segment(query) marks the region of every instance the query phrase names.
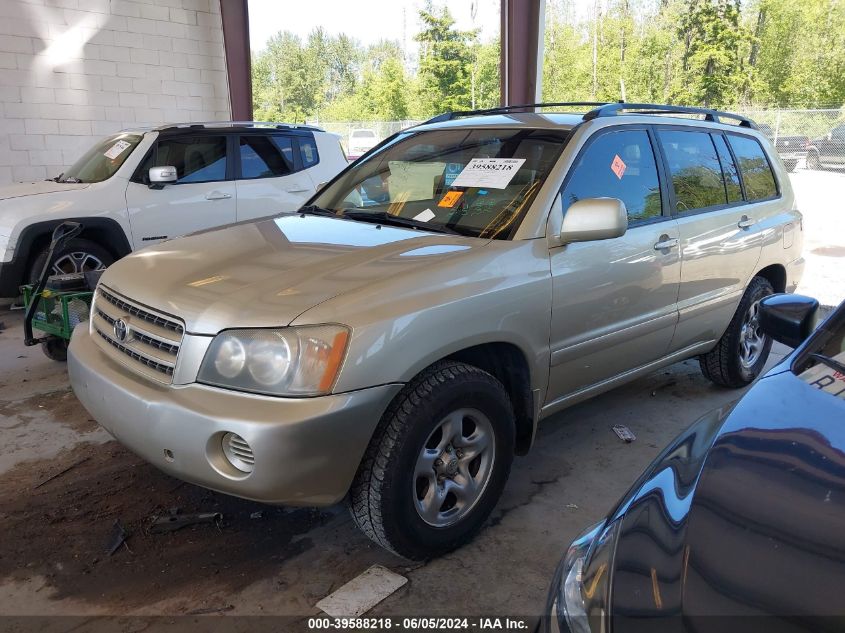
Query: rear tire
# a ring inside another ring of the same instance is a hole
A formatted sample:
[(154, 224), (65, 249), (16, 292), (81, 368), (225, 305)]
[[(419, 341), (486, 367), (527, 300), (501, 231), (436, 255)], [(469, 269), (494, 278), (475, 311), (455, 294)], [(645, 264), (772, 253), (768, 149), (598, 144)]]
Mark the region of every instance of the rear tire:
[(823, 168), (821, 164), (820, 158), (817, 152), (812, 151), (808, 153), (806, 161), (807, 168), (811, 170), (822, 170)]
[[(84, 272), (103, 269), (114, 262), (114, 257), (109, 251), (95, 242), (84, 239), (72, 239), (61, 248), (54, 252), (50, 275)], [(45, 247), (33, 260), (30, 266), (27, 279), (28, 283), (37, 283), (48, 254), (48, 247)]]
[(774, 293), (771, 283), (763, 277), (755, 276), (749, 284), (727, 329), (713, 350), (699, 357), (701, 370), (705, 377), (718, 385), (731, 388), (740, 388), (746, 386), (755, 380), (762, 370), (767, 360), (772, 344), (772, 339), (760, 331), (759, 322), (759, 300)]
[(452, 550), (469, 541), (480, 528), (498, 501), (509, 475), (514, 453), (515, 420), (510, 400), (502, 384), (491, 375), (471, 365), (449, 361), (440, 361), (426, 369), (403, 388), (386, 411), (363, 458), (348, 498), (348, 504), (354, 521), (365, 534), (382, 547), (408, 559), (423, 560)]

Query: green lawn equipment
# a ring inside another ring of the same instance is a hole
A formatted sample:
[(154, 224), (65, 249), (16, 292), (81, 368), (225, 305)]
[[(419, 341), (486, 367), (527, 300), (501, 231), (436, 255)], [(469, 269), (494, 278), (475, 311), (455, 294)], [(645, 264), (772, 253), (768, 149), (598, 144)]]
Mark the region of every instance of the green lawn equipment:
[[(37, 282), (33, 284), (22, 286), (25, 310), (24, 331), (24, 344), (28, 346), (41, 345), (46, 356), (52, 360), (66, 361), (67, 348), (73, 329), (80, 323), (88, 320), (94, 289), (102, 271), (96, 271), (50, 276), (49, 273), (55, 250), (80, 233), (82, 229), (81, 223), (68, 221), (57, 226), (53, 233), (47, 257)], [(34, 330), (43, 331), (45, 335), (35, 339)]]

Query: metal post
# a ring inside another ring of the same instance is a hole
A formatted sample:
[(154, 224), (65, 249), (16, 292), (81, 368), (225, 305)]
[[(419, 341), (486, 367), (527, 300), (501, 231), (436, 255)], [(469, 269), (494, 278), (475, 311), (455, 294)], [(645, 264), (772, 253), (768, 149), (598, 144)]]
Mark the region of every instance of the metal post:
[(253, 118), (252, 103), (251, 65), (247, 0), (219, 0), (220, 4), (231, 110), (232, 120), (237, 121), (251, 120)]
[(545, 0), (501, 0), (501, 52), (500, 56), (501, 70), (500, 77), (501, 105), (539, 102), (542, 97), (542, 74), (543, 46), (545, 23)]

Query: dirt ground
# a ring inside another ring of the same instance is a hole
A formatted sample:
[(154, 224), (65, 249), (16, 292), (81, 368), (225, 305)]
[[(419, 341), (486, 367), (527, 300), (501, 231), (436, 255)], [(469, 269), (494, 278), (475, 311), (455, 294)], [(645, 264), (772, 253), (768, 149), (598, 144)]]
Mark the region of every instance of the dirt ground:
[[(323, 509), (275, 508), (214, 493), (168, 477), (124, 449), (98, 427), (69, 390), (64, 366), (47, 360), (38, 348), (23, 347), (21, 311), (0, 310), (0, 469), (0, 616), (56, 615), (90, 616), (207, 614), (298, 616), (299, 622), (318, 613), (315, 603), (376, 562), (409, 578), (409, 582), (367, 615), (540, 615), (552, 570), (569, 542), (588, 525), (599, 520), (662, 447), (699, 416), (743, 394), (714, 387), (702, 377), (694, 360), (660, 371), (556, 415), (542, 425), (532, 454), (516, 461), (505, 494), (482, 533), (463, 549), (425, 564), (411, 564), (376, 547), (356, 530), (342, 506)], [(832, 305), (845, 297), (839, 266), (845, 251), (845, 227), (841, 222), (845, 174), (798, 171), (793, 177), (807, 231), (807, 275), (801, 289)], [(156, 518), (189, 516), (195, 513), (219, 513), (220, 519), (193, 524), (171, 532), (157, 532)], [(622, 443), (609, 428), (617, 422), (629, 426), (638, 438), (631, 444)], [(776, 345), (770, 365), (788, 351)]]

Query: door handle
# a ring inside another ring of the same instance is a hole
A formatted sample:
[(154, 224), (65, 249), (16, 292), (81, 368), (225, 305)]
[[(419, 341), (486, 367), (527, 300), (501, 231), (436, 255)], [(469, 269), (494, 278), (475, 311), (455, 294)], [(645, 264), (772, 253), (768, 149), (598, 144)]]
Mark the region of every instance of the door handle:
[(668, 235), (662, 235), (660, 241), (654, 244), (654, 250), (661, 250), (670, 249), (678, 246), (679, 242), (679, 238), (669, 238)]
[(738, 228), (744, 229), (749, 228), (757, 222), (752, 218), (750, 218), (744, 214), (737, 224)]
[(214, 190), (216, 191), (210, 192), (205, 196), (206, 200), (219, 200), (230, 199), (232, 196), (228, 193)]
[(300, 188), (298, 189), (287, 189), (286, 192), (291, 193), (303, 193), (308, 192), (311, 190), (307, 188)]

